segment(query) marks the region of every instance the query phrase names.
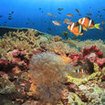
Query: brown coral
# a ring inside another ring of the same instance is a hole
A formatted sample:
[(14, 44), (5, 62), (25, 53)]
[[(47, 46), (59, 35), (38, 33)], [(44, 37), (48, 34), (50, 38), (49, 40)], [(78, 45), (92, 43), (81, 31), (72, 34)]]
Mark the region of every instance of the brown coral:
[(77, 52), (77, 50), (73, 48), (69, 48), (71, 47), (66, 43), (61, 42), (63, 41), (60, 41), (56, 42), (52, 42), (46, 45), (46, 49), (49, 51), (57, 53), (55, 54), (63, 55), (67, 54), (71, 52), (74, 53), (72, 52)]

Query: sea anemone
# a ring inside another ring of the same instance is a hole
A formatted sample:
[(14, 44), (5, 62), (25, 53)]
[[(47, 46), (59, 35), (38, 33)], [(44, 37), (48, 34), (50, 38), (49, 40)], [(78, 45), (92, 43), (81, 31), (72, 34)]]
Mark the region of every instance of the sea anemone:
[(65, 63), (61, 57), (60, 56), (50, 52), (42, 52), (44, 53), (33, 55), (33, 56), (30, 63), (30, 69), (32, 70), (30, 70), (34, 79), (34, 81), (37, 87), (37, 93), (36, 93), (40, 98), (42, 102), (43, 100), (43, 104), (47, 103), (51, 103), (52, 105), (56, 105), (59, 99), (60, 99), (60, 95), (62, 90), (64, 87), (63, 82), (64, 84), (65, 78), (65, 76), (67, 72), (65, 67)]

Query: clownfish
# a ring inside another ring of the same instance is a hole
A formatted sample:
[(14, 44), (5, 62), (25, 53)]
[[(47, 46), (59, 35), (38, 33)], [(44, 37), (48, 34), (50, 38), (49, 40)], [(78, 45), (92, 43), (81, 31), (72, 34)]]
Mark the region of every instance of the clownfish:
[(69, 25), (68, 25), (67, 29), (68, 27), (68, 30), (76, 36), (83, 35), (83, 29), (81, 25), (77, 22), (76, 23), (72, 23)]
[(84, 31), (85, 29), (87, 32), (87, 29), (94, 29), (92, 28), (100, 29), (100, 24), (94, 24), (94, 22), (91, 18), (87, 17), (83, 17), (85, 18), (80, 18), (78, 21), (79, 24), (82, 25)]

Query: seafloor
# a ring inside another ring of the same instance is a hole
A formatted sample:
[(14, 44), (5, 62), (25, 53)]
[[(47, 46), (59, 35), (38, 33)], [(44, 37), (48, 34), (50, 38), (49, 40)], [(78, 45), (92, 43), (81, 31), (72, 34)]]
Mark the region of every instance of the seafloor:
[(53, 36), (31, 29), (15, 29), (1, 28), (0, 31), (1, 38), (0, 41), (0, 105), (105, 105), (105, 45), (104, 41), (100, 40), (93, 41), (91, 40), (82, 41), (76, 40), (72, 40), (70, 39), (64, 40), (59, 36)]

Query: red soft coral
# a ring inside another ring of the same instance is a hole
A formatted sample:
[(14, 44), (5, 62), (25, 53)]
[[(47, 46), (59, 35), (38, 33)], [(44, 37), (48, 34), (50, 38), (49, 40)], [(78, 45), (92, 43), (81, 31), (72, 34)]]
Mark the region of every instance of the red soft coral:
[(8, 63), (8, 61), (3, 59), (0, 59), (0, 66), (5, 65), (9, 64)]
[(17, 66), (18, 67), (22, 70), (28, 70), (29, 66), (29, 60), (26, 56), (27, 52), (26, 51), (22, 51), (17, 49), (14, 50), (7, 53), (7, 57), (11, 58), (7, 60), (8, 59), (0, 59), (0, 70), (3, 71), (7, 71), (7, 72), (12, 70), (13, 68)]
[(90, 62), (94, 63), (94, 62), (98, 64), (100, 66), (98, 67), (103, 67), (105, 63), (105, 58), (103, 58), (103, 52), (99, 50), (101, 49), (97, 48), (97, 46), (90, 46), (92, 47), (85, 48), (82, 50), (83, 54), (83, 56), (84, 58), (89, 60)]
[(101, 58), (99, 57), (103, 57), (103, 54), (101, 50), (100, 52), (100, 50), (95, 44), (94, 46), (88, 47), (85, 48), (81, 50), (81, 51), (83, 55), (83, 57), (84, 57), (90, 54), (90, 53), (94, 53), (98, 56), (97, 57)]
[(73, 65), (77, 65), (77, 62), (81, 60), (82, 60), (82, 55), (80, 54), (72, 54), (68, 56), (70, 57), (69, 58), (73, 61), (71, 62)]
[(105, 66), (105, 58), (98, 58), (97, 57), (96, 62), (99, 66), (100, 67), (101, 67)]
[(12, 63), (23, 67), (24, 65), (25, 68), (28, 67), (29, 61), (30, 60), (26, 58), (26, 56), (27, 52), (23, 50), (24, 51), (16, 49), (12, 51), (7, 54), (11, 55), (11, 59), (12, 57), (11, 61)]
[(105, 64), (105, 58), (103, 58), (103, 53), (96, 45), (89, 47), (87, 47), (83, 48), (80, 52), (79, 54), (72, 54), (68, 56), (71, 58), (74, 65), (78, 63), (78, 62), (82, 62), (81, 63), (88, 61), (87, 60), (92, 63), (96, 63), (100, 66), (98, 67), (103, 67)]
[(73, 54), (69, 56), (73, 61), (77, 61), (81, 59), (81, 55), (79, 54)]

